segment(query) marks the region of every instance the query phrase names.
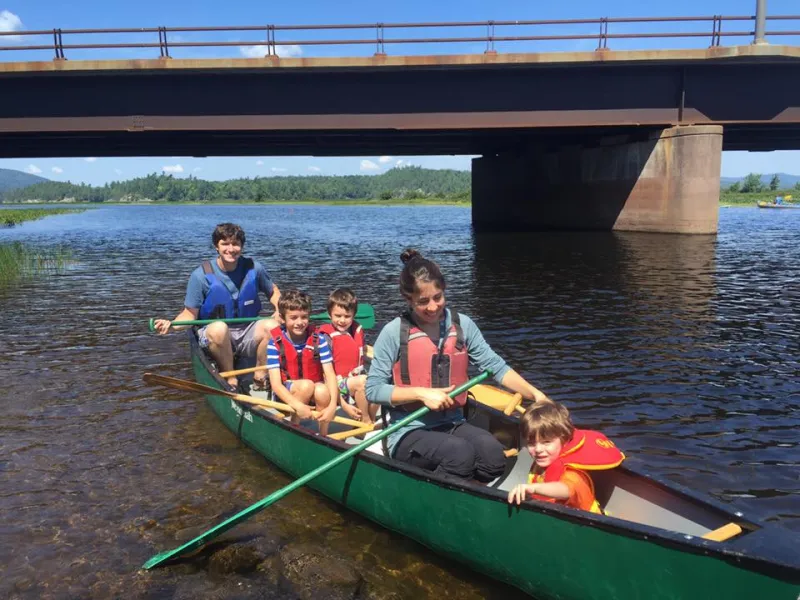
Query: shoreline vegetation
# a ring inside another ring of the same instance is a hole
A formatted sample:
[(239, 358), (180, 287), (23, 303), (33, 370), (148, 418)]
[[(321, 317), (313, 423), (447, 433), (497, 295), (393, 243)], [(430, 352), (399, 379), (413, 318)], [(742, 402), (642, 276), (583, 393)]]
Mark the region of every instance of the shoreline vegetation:
[(0, 291), (20, 281), (41, 275), (51, 275), (63, 273), (73, 261), (71, 251), (64, 248), (57, 248), (48, 250), (34, 249), (20, 242), (0, 244)]
[(33, 208), (21, 209), (10, 209), (0, 210), (0, 226), (11, 227), (27, 221), (37, 220), (46, 217), (60, 214), (77, 213), (87, 210), (87, 207), (77, 207), (73, 208), (55, 208), (37, 209)]
[[(93, 206), (101, 204), (115, 205), (180, 204), (200, 205), (221, 204), (316, 205), (358, 205), (381, 206), (410, 205), (444, 205), (471, 206), (471, 173), (466, 171), (425, 169), (417, 166), (394, 167), (378, 175), (327, 176), (323, 175), (297, 176), (277, 176), (208, 181), (193, 177), (177, 178), (170, 174), (153, 174), (126, 181), (116, 181), (100, 186), (46, 180), (24, 187), (7, 190), (0, 194), (0, 203), (7, 205), (26, 205), (49, 204)], [(725, 206), (755, 206), (757, 202), (772, 202), (776, 196), (783, 196), (788, 203), (800, 202), (800, 184), (795, 176), (784, 175), (790, 185), (782, 187), (778, 173), (770, 177), (752, 173), (741, 180), (720, 188), (719, 204)], [(10, 222), (9, 210), (0, 211), (0, 224), (12, 225), (20, 221)], [(27, 218), (36, 218), (29, 212)]]
[(740, 181), (734, 182), (720, 190), (720, 204), (728, 206), (755, 206), (757, 202), (763, 202), (772, 203), (776, 197), (781, 196), (787, 204), (800, 202), (800, 182), (795, 183), (793, 187), (781, 186), (780, 176), (776, 174), (770, 177), (757, 173), (750, 173)]
[(469, 202), (471, 195), (471, 174), (466, 171), (425, 169), (414, 166), (404, 166), (391, 169), (379, 175), (323, 176), (280, 176), (208, 181), (193, 177), (179, 178), (166, 174), (151, 174), (145, 177), (98, 186), (51, 181), (41, 182), (25, 187), (6, 191), (0, 198), (5, 204), (38, 202), (45, 203), (179, 203), (192, 202), (207, 204), (223, 202), (331, 203), (400, 204)]

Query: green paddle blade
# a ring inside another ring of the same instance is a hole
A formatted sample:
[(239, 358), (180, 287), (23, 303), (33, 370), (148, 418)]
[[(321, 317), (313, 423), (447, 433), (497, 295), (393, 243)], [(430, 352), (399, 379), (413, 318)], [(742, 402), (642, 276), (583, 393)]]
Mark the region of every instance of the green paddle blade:
[[(179, 556), (193, 552), (231, 528), (267, 507), (318, 476), (326, 472), (357, 454), (409, 423), (419, 418), (431, 410), (426, 407), (422, 407), (408, 416), (382, 430), (376, 435), (349, 449), (330, 461), (313, 470), (290, 484), (282, 488), (197, 537), (184, 544), (176, 549), (158, 554), (149, 559), (142, 567), (146, 570), (151, 569)], [(452, 397), (460, 394), (491, 376), (489, 370), (484, 372), (456, 388), (450, 395)]]

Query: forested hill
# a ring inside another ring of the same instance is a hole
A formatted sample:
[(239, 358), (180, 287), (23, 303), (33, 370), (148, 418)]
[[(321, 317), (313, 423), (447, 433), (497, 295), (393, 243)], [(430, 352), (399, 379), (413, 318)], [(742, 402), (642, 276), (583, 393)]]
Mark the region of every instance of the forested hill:
[(35, 175), (15, 170), (0, 168), (0, 195), (7, 190), (11, 190), (27, 186), (41, 182), (47, 182), (45, 178)]
[(212, 202), (217, 201), (265, 201), (344, 200), (440, 198), (470, 198), (471, 174), (466, 171), (425, 169), (413, 166), (392, 169), (380, 175), (326, 176), (292, 176), (236, 179), (219, 182), (152, 174), (145, 177), (122, 182), (113, 182), (101, 187), (49, 181), (2, 193), (3, 202), (19, 202), (30, 200), (57, 202), (66, 199), (91, 202), (148, 200), (177, 202), (186, 201)]

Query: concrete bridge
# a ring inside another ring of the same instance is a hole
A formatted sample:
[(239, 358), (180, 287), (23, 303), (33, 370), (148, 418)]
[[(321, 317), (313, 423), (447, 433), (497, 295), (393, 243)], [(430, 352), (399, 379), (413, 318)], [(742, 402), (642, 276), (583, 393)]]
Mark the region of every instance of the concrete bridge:
[[(506, 53), (459, 54), (388, 56), (282, 58), (273, 32), (264, 58), (172, 59), (165, 28), (158, 28), (159, 44), (130, 44), (134, 47), (159, 47), (161, 58), (126, 60), (68, 60), (64, 53), (96, 45), (63, 44), (61, 32), (25, 32), (33, 34), (53, 33), (54, 44), (17, 46), (16, 51), (54, 50), (56, 59), (0, 62), (0, 157), (76, 156), (363, 155), (479, 154), (473, 162), (473, 223), (480, 230), (609, 229), (713, 234), (717, 227), (721, 150), (800, 149), (800, 45), (755, 44), (722, 46), (722, 26), (715, 17), (709, 48), (669, 50), (611, 50), (607, 43), (616, 37), (601, 28), (597, 50), (588, 52)], [(800, 31), (783, 30), (789, 40), (800, 39)], [(488, 44), (504, 38), (486, 36)], [(378, 38), (378, 51), (388, 41)], [(518, 36), (513, 41), (539, 38)]]

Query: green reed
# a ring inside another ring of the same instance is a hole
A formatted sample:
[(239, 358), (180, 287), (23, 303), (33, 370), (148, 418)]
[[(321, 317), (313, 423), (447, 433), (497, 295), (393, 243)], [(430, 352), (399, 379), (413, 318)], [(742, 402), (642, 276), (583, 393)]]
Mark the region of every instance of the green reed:
[(20, 242), (0, 244), (0, 288), (7, 287), (21, 280), (40, 275), (49, 275), (63, 273), (72, 262), (72, 254), (68, 249), (58, 248), (45, 250), (35, 249), (29, 247)]
[(54, 215), (78, 212), (83, 212), (86, 208), (77, 209), (73, 208), (43, 208), (39, 209), (8, 209), (0, 210), (0, 226), (14, 226), (26, 221), (36, 220), (45, 217)]

